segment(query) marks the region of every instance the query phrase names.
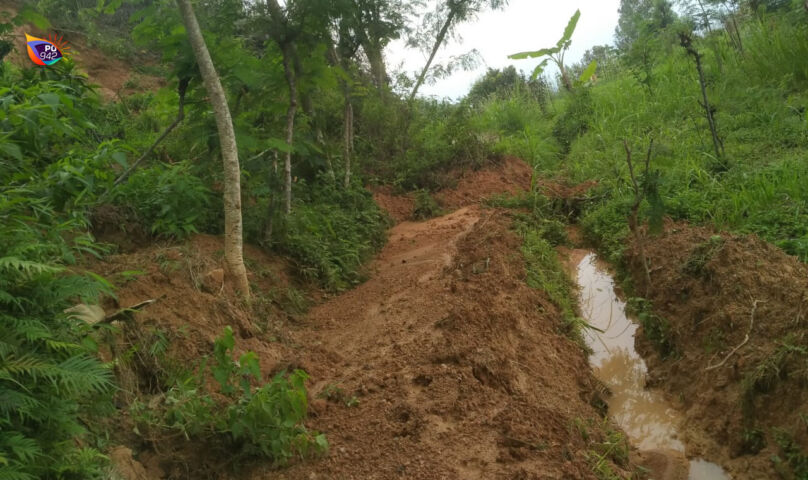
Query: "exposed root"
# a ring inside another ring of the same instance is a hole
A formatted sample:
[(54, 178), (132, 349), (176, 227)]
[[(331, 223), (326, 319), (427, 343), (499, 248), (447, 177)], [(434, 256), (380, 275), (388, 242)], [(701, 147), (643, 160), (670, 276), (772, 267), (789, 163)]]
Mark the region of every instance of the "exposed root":
[(750, 335), (754, 325), (754, 318), (757, 307), (760, 302), (759, 300), (754, 300), (752, 308), (750, 314), (750, 324), (744, 339), (741, 343), (731, 350), (723, 360), (718, 364), (706, 367), (705, 371), (713, 370), (718, 368), (725, 364), (730, 357), (734, 354), (748, 342), (750, 338)]

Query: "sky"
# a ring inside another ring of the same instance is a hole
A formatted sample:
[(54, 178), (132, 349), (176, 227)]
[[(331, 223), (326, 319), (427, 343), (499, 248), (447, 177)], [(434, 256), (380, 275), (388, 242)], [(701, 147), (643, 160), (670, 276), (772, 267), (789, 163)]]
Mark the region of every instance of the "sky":
[[(472, 49), (478, 50), (482, 58), (481, 66), (471, 71), (458, 71), (432, 85), (424, 85), (420, 91), (422, 95), (454, 99), (465, 95), (474, 81), (483, 75), (488, 68), (501, 68), (511, 65), (529, 74), (538, 63), (538, 59), (510, 60), (506, 56), (514, 53), (554, 46), (561, 36), (568, 21), (577, 9), (581, 9), (581, 16), (564, 63), (571, 64), (578, 61), (586, 50), (596, 45), (612, 44), (618, 17), (619, 0), (510, 0), (509, 5), (500, 11), (486, 11), (479, 15), (476, 21), (462, 24), (457, 30), (463, 42), (453, 41), (439, 51), (436, 61), (467, 52)], [(406, 48), (402, 40), (388, 46), (386, 53), (388, 65), (392, 68), (402, 63), (405, 70), (411, 72), (420, 71), (426, 60), (426, 55), (418, 51)], [(547, 72), (554, 76), (554, 70), (548, 68)]]

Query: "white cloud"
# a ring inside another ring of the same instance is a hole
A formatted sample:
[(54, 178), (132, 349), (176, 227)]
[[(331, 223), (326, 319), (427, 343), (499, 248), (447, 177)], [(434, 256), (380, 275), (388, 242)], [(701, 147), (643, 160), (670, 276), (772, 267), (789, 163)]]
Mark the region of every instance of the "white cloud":
[[(452, 42), (440, 50), (436, 61), (476, 49), (481, 53), (484, 64), (472, 71), (459, 71), (433, 85), (422, 86), (420, 94), (430, 96), (457, 98), (466, 94), (472, 83), (484, 73), (487, 67), (498, 68), (513, 65), (518, 69), (530, 74), (538, 61), (533, 59), (515, 61), (507, 58), (508, 54), (552, 46), (558, 41), (569, 19), (578, 8), (582, 12), (565, 63), (573, 63), (579, 60), (585, 51), (595, 45), (612, 44), (618, 17), (619, 0), (570, 0), (566, 1), (513, 0), (501, 11), (487, 11), (481, 14), (477, 20), (460, 26), (458, 32), (462, 38), (462, 43)], [(422, 68), (426, 60), (421, 52), (408, 49), (400, 41), (391, 44), (387, 51), (388, 63), (393, 67), (402, 62), (406, 71), (415, 72)]]

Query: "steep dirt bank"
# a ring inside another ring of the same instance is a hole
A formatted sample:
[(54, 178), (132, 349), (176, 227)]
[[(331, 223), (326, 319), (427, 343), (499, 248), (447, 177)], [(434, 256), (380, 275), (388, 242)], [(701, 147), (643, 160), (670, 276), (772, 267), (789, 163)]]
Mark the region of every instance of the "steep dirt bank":
[[(423, 223), (401, 223), (391, 230), (389, 243), (373, 264), (374, 273), (367, 283), (313, 309), (292, 335), (301, 348), (299, 362), (313, 376), (312, 397), (338, 395), (315, 401), (312, 427), (328, 434), (332, 449), (328, 458), (295, 466), (279, 473), (256, 472), (253, 478), (423, 478), (594, 478), (588, 454), (603, 437), (604, 424), (594, 406), (597, 387), (580, 347), (560, 334), (560, 314), (543, 293), (527, 287), (519, 237), (509, 231), (509, 220), (504, 212), (472, 206)], [(585, 425), (588, 441), (575, 425)]]
[[(287, 263), (249, 246), (245, 251), (256, 297), (252, 305), (241, 304), (221, 289), (221, 238), (198, 235), (185, 245), (137, 247), (91, 266), (119, 284), (118, 301), (105, 304), (107, 312), (152, 298), (159, 300), (135, 314), (125, 327), (116, 355), (136, 347), (142, 351), (161, 335), (169, 339), (169, 357), (191, 366), (211, 352), (213, 341), (229, 323), (235, 329), (238, 354), (247, 349), (258, 352), (264, 373), (299, 366), (310, 374), (311, 417), (308, 426), (327, 434), (331, 446), (328, 456), (277, 470), (268, 465), (254, 467), (245, 478), (465, 479), (512, 478), (595, 478), (594, 467), (620, 472), (629, 470), (628, 447), (603, 418), (602, 388), (593, 377), (582, 348), (562, 334), (561, 315), (544, 293), (527, 287), (521, 238), (511, 231), (509, 212), (481, 207), (482, 189), (474, 189), (476, 174), (490, 194), (515, 191), (529, 185), (530, 169), (511, 160), (462, 178), (454, 191), (440, 193), (452, 206), (470, 201), (450, 214), (421, 223), (402, 222), (389, 231), (389, 243), (370, 265), (370, 280), (353, 290), (330, 299), (311, 290), (319, 304), (307, 314), (290, 315), (298, 306), (302, 290)], [(205, 446), (175, 441), (155, 443), (132, 437), (119, 439), (133, 450), (118, 449), (126, 465), (142, 465), (150, 478), (190, 478), (188, 472), (216, 472), (213, 476), (223, 478), (215, 455), (206, 455)], [(120, 369), (125, 395), (138, 395), (146, 404), (166, 386), (154, 385), (161, 365), (136, 353), (135, 369)], [(132, 430), (124, 421), (120, 429)]]
[[(721, 462), (737, 478), (808, 478), (808, 319), (808, 267), (775, 247), (752, 236), (736, 236), (681, 224), (668, 224), (662, 236), (649, 238), (645, 243), (651, 278), (648, 294), (655, 311), (664, 321), (652, 317), (657, 330), (646, 328), (638, 345), (648, 363), (653, 385), (666, 391), (679, 402), (689, 428), (684, 433), (692, 454), (725, 460)], [(645, 275), (636, 246), (628, 251), (631, 272), (639, 295), (646, 291)], [(670, 357), (663, 359), (648, 336), (668, 339), (674, 351)]]

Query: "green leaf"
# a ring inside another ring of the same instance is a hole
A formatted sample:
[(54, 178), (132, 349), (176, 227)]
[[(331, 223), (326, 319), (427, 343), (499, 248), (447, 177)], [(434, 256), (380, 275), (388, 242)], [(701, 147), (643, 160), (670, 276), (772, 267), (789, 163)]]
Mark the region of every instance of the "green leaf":
[(548, 62), (548, 59), (544, 59), (539, 65), (537, 65), (532, 73), (530, 78), (531, 80), (535, 80), (538, 76), (542, 74)]
[(562, 37), (556, 45), (560, 48), (564, 47), (566, 43), (570, 41), (576, 27), (581, 14), (580, 10), (576, 10), (565, 29)]
[(324, 434), (319, 434), (315, 436), (315, 442), (317, 446), (320, 450), (325, 451), (328, 449), (329, 445), (327, 440)]
[(17, 18), (14, 20), (18, 23), (31, 23), (41, 30), (47, 30), (51, 25), (47, 18), (38, 12), (31, 5), (26, 5), (18, 14)]
[(550, 48), (546, 48), (535, 51), (530, 51), (513, 54), (508, 56), (509, 59), (522, 59), (542, 57), (547, 55), (551, 55), (560, 52), (560, 47), (552, 47)]
[(13, 158), (19, 161), (23, 160), (22, 152), (19, 146), (13, 143), (0, 143), (0, 151)]
[(580, 77), (578, 81), (582, 84), (588, 82), (595, 73), (597, 66), (597, 60), (592, 60), (592, 61), (583, 72)]
[(129, 166), (128, 165), (127, 160), (126, 162), (127, 157), (125, 152), (118, 151), (113, 153), (112, 152), (111, 156), (114, 161), (120, 165), (125, 168)]

